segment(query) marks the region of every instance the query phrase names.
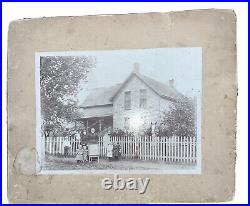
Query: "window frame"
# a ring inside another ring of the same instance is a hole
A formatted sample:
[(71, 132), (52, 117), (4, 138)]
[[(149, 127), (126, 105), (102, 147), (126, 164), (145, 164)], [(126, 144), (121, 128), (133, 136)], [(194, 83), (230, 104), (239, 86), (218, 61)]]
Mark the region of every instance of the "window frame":
[(139, 92), (140, 93), (139, 98), (139, 107), (145, 109), (146, 109), (147, 105), (147, 89), (140, 89)]
[(127, 91), (125, 92), (124, 93), (124, 109), (127, 110), (131, 110), (131, 104), (132, 100), (131, 95), (131, 91)]
[(129, 130), (129, 124), (130, 118), (128, 117), (124, 117), (124, 126), (125, 130)]

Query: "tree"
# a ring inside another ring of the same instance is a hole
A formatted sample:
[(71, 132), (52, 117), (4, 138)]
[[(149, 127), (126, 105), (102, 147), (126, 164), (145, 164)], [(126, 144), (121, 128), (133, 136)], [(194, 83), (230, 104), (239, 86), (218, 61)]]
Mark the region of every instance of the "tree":
[(159, 135), (164, 136), (170, 136), (174, 135), (181, 136), (195, 136), (196, 131), (195, 126), (195, 107), (194, 102), (192, 99), (186, 98), (182, 98), (180, 101), (173, 103), (170, 107), (169, 111), (165, 112), (163, 120), (161, 122), (160, 126), (158, 127)]
[(42, 125), (42, 129), (45, 136), (46, 137), (50, 135), (55, 135), (55, 133), (61, 130), (66, 125), (74, 120), (78, 115), (77, 101), (76, 96), (80, 88), (83, 81), (86, 81), (87, 75), (90, 69), (94, 68), (96, 63), (95, 59), (91, 57), (59, 56), (47, 56), (40, 58), (40, 86)]

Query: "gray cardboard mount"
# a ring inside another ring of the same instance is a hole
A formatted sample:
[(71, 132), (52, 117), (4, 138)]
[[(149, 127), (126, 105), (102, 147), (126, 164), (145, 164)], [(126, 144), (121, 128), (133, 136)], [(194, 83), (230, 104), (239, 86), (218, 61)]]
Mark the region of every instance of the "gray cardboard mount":
[[(237, 92), (236, 73), (236, 16), (232, 10), (194, 10), (181, 12), (93, 16), (43, 18), (18, 20), (11, 23), (9, 27), (8, 54), (8, 198), (10, 202), (20, 203), (31, 202), (100, 203), (153, 203), (176, 202), (209, 202), (228, 201), (233, 198), (235, 189), (236, 103)], [(113, 178), (113, 175), (35, 175), (36, 149), (36, 112), (35, 89), (35, 52), (98, 50), (107, 50), (149, 48), (164, 48), (166, 47), (202, 47), (203, 57), (202, 94), (202, 175), (196, 175), (119, 175), (124, 178), (133, 177), (150, 178), (149, 186), (145, 194), (140, 194), (136, 191), (124, 191), (104, 190), (101, 186), (101, 180), (105, 177)]]

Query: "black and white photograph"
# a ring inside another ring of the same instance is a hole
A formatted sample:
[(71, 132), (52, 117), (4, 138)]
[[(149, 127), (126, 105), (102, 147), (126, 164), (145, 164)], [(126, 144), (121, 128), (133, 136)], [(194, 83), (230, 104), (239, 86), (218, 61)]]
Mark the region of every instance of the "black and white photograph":
[(25, 4), (4, 2), (2, 12), (2, 41), (3, 45), (2, 86), (2, 204), (54, 203), (79, 204), (142, 204), (146, 203), (181, 204), (195, 203), (204, 204), (224, 203), (239, 204), (248, 202), (248, 114), (247, 88), (248, 80), (248, 36), (246, 31), (248, 27), (248, 3), (231, 3), (145, 2), (124, 2), (90, 3), (76, 2)]
[(201, 173), (201, 119), (202, 49), (198, 47), (191, 48), (164, 48), (142, 49), (97, 51), (57, 52), (36, 52), (36, 94), (37, 114), (36, 127), (37, 167), (37, 173), (51, 174), (98, 173), (110, 173), (114, 172), (127, 173), (138, 173), (197, 174)]

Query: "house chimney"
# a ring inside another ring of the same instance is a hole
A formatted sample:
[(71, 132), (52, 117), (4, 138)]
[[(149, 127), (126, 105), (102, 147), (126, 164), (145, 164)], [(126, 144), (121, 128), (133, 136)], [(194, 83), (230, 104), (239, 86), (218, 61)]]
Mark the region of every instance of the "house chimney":
[(139, 73), (139, 63), (137, 62), (135, 63), (134, 64), (134, 68), (133, 72), (135, 73)]
[(170, 79), (169, 82), (169, 86), (170, 88), (174, 88), (174, 79)]

